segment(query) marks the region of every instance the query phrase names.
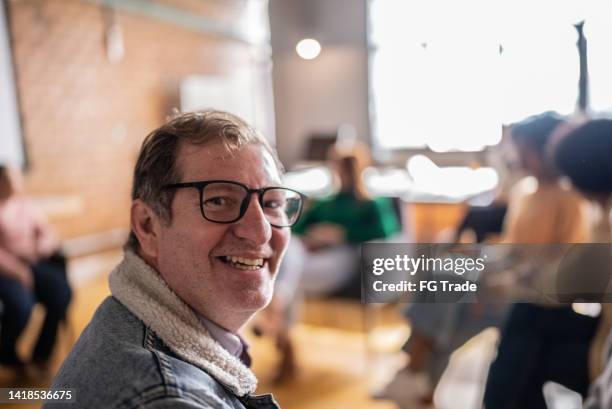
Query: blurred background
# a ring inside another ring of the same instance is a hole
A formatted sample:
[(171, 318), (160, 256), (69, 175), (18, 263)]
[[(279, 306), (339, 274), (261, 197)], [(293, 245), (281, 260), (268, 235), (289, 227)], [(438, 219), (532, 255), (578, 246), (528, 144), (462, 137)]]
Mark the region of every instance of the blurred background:
[[(524, 174), (517, 170), (517, 155), (508, 141), (508, 126), (531, 115), (551, 110), (578, 119), (612, 111), (612, 60), (609, 53), (612, 40), (612, 3), (605, 1), (540, 1), (284, 0), (3, 0), (0, 10), (0, 163), (23, 169), (25, 190), (61, 239), (74, 296), (53, 360), (56, 369), (101, 300), (108, 295), (107, 275), (119, 259), (129, 228), (131, 175), (142, 139), (175, 112), (209, 108), (223, 109), (238, 114), (257, 127), (276, 147), (287, 170), (286, 183), (318, 200), (338, 190), (330, 149), (351, 157), (358, 148), (368, 151), (358, 175), (370, 196), (386, 200), (396, 224), (379, 235), (365, 238), (405, 242), (446, 242), (458, 240), (478, 241), (501, 234), (508, 191)], [(283, 378), (283, 353), (265, 331), (244, 330), (251, 343), (261, 391), (273, 391), (283, 408), (395, 408), (396, 402), (372, 398), (411, 357), (400, 350), (412, 330), (401, 305), (361, 305), (358, 274), (306, 298), (291, 318), (294, 362)], [(488, 328), (455, 352), (435, 392), (436, 408), (480, 408), (488, 366), (494, 354), (498, 331)], [(38, 305), (18, 346), (26, 355), (44, 314)], [(8, 377), (0, 379), (2, 386), (45, 385), (45, 380), (14, 384)], [(481, 209), (492, 209), (484, 222), (475, 215)], [(475, 229), (469, 217), (480, 219)]]

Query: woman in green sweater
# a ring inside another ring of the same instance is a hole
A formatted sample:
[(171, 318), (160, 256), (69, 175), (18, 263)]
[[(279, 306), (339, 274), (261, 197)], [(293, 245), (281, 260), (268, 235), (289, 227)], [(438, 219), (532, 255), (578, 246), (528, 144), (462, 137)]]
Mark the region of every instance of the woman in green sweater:
[(288, 254), (300, 259), (303, 264), (292, 266), (302, 271), (301, 287), (307, 294), (318, 295), (330, 295), (359, 280), (359, 244), (372, 240), (386, 238), (400, 231), (401, 227), (389, 198), (372, 198), (367, 191), (362, 178), (362, 171), (369, 163), (369, 151), (364, 145), (356, 144), (347, 149), (341, 149), (335, 145), (329, 152), (329, 166), (335, 176), (338, 192), (330, 196), (314, 201), (292, 230), (297, 237), (293, 242)]

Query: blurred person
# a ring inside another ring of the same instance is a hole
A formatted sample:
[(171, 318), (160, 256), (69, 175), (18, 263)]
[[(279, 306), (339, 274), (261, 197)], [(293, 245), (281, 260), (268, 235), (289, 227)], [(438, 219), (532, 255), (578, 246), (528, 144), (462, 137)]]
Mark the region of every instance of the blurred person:
[[(554, 153), (555, 164), (560, 171), (569, 177), (575, 187), (597, 206), (599, 210), (592, 239), (594, 243), (612, 243), (612, 161), (612, 119), (607, 119), (591, 120), (562, 136), (555, 146)], [(591, 346), (589, 359), (591, 376), (594, 380), (583, 407), (590, 409), (603, 409), (612, 407), (612, 396), (610, 392), (612, 385), (612, 304), (609, 303), (611, 294), (609, 270), (610, 250), (609, 246), (605, 246), (608, 258), (607, 265), (596, 265), (584, 272), (595, 277), (596, 289), (602, 297), (602, 316), (598, 329)], [(581, 281), (588, 280), (594, 277), (580, 277)], [(596, 277), (603, 272), (604, 277)]]
[(402, 348), (409, 358), (408, 363), (395, 374), (391, 382), (381, 391), (373, 396), (377, 399), (388, 399), (395, 402), (403, 409), (422, 409), (434, 407), (434, 393), (448, 365), (453, 353), (471, 339), (487, 328), (499, 326), (506, 310), (495, 305), (487, 305), (472, 303), (424, 303), (415, 302), (408, 307), (405, 313), (411, 329), (410, 337)]
[[(406, 365), (397, 372), (390, 383), (373, 396), (377, 399), (388, 399), (396, 402), (403, 408), (424, 408), (433, 407), (434, 393), (446, 369), (453, 353), (471, 339), (487, 328), (500, 326), (508, 310), (502, 305), (488, 305), (476, 303), (424, 303), (417, 299), (405, 308), (403, 313), (411, 328), (410, 337), (402, 347), (402, 351), (408, 355), (409, 359)], [(456, 230), (455, 241), (463, 243), (466, 236), (463, 232), (472, 230), (477, 243), (496, 237), (502, 230), (503, 222), (507, 206), (501, 202), (485, 208), (471, 208)]]
[[(542, 388), (545, 382), (554, 381), (585, 396), (589, 383), (589, 346), (594, 336), (599, 319), (576, 313), (570, 305), (540, 305), (518, 302), (512, 305), (502, 329), (496, 358), (491, 365), (485, 389), (484, 402), (487, 409), (515, 408), (520, 409), (546, 409)], [(560, 180), (547, 154), (550, 139), (566, 122), (555, 113), (545, 113), (527, 119), (512, 126), (512, 137), (518, 151), (522, 167), (533, 178), (521, 180), (511, 197), (503, 235), (504, 243), (525, 244), (583, 243), (588, 241), (590, 233), (585, 204), (578, 194)]]
[(328, 152), (328, 166), (334, 176), (339, 192), (313, 202), (293, 228), (294, 233), (280, 271), (274, 300), (258, 321), (258, 330), (273, 336), (281, 355), (279, 368), (275, 377), (275, 382), (283, 382), (294, 376), (296, 369), (294, 349), (290, 336), (290, 330), (300, 305), (302, 296), (335, 296), (359, 299), (361, 293), (359, 269), (360, 253), (360, 244), (375, 239), (387, 238), (401, 230), (401, 225), (389, 198), (371, 198), (362, 179), (362, 172), (371, 162), (369, 147), (357, 141), (344, 141), (331, 147)]
[[(447, 367), (453, 353), (471, 339), (487, 328), (500, 326), (507, 312), (507, 308), (502, 305), (489, 305), (474, 303), (425, 303), (416, 299), (401, 312), (409, 323), (411, 331), (409, 338), (402, 348), (409, 358), (408, 363), (396, 373), (390, 383), (381, 390), (374, 394), (374, 398), (393, 400), (403, 408), (431, 408), (434, 403), (434, 393)], [(497, 164), (497, 168), (503, 169), (501, 182), (494, 203), (487, 207), (471, 206), (452, 235), (455, 243), (498, 241), (502, 231), (507, 208), (508, 197), (513, 183), (520, 179), (520, 174), (517, 170), (516, 151), (512, 144), (509, 127), (504, 126), (502, 141), (491, 160)]]
[(487, 206), (482, 207), (478, 206), (471, 206), (468, 210), (459, 226), (456, 230), (455, 237), (455, 242), (483, 242), (491, 237), (502, 233), (503, 223), (507, 210), (507, 204), (497, 202)]
[(401, 226), (389, 198), (373, 198), (368, 192), (362, 176), (363, 171), (371, 162), (369, 147), (354, 140), (351, 144), (341, 143), (332, 146), (328, 153), (328, 165), (335, 178), (338, 192), (327, 197), (314, 201), (293, 229), (296, 239), (291, 242), (289, 252), (293, 257), (286, 261), (290, 271), (301, 271), (300, 287), (306, 295), (327, 296), (344, 292), (356, 298), (360, 296), (359, 275), (360, 244), (371, 240), (387, 238), (401, 230)]
[(30, 361), (43, 377), (49, 375), (51, 357), (56, 341), (59, 326), (66, 316), (66, 312), (71, 300), (71, 290), (67, 280), (65, 259), (60, 252), (60, 244), (44, 217), (34, 206), (24, 192), (21, 173), (16, 169), (0, 166), (0, 300), (3, 305), (2, 322), (0, 333), (0, 364), (16, 371), (18, 375), (24, 375), (26, 364), (16, 351), (16, 343), (26, 326), (36, 302), (40, 302), (45, 308), (45, 317), (32, 353)]
[[(509, 196), (516, 183), (524, 176), (520, 168), (516, 150), (510, 131), (510, 126), (504, 125), (502, 129), (502, 135), (500, 143), (493, 149), (487, 150), (486, 162), (495, 169), (499, 176), (499, 182), (497, 188), (492, 192), (493, 200), (489, 205), (470, 205), (459, 226), (455, 229), (454, 242), (460, 243), (472, 242), (499, 241), (501, 235), (508, 206)], [(470, 200), (472, 202), (481, 198), (477, 197)], [(487, 196), (490, 194), (486, 193), (481, 196)]]
[(402, 408), (411, 409), (424, 408), (432, 408), (434, 404), (434, 393), (449, 363), (452, 354), (474, 337), (489, 327), (500, 327), (507, 310), (506, 306), (475, 303), (431, 303), (414, 300), (403, 312), (411, 328), (410, 337), (402, 347), (402, 351), (406, 353), (409, 359), (406, 365), (395, 374), (391, 382), (373, 396), (377, 399), (386, 399), (394, 401)]
[[(301, 194), (281, 186), (282, 168), (274, 150), (254, 128), (232, 114), (211, 110), (179, 115), (149, 134), (143, 143), (134, 171), (131, 213), (131, 232), (123, 260), (109, 276), (111, 295), (100, 306), (63, 365), (53, 384), (56, 389), (72, 388), (77, 391), (77, 401), (66, 406), (92, 409), (123, 407), (158, 408), (278, 408), (271, 395), (253, 396), (258, 381), (250, 369), (248, 347), (238, 333), (257, 311), (265, 307), (272, 297), (275, 278), (290, 236), (290, 228), (299, 217), (303, 200)], [(59, 403), (47, 403), (46, 407), (64, 407)]]

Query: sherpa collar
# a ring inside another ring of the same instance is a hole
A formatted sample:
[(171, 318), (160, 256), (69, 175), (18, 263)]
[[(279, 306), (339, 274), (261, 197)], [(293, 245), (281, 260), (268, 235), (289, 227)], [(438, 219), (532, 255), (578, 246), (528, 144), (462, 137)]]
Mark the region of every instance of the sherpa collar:
[(193, 310), (172, 291), (158, 273), (133, 252), (127, 250), (123, 260), (111, 273), (109, 282), (112, 295), (156, 333), (159, 338), (180, 358), (200, 368), (231, 390), (237, 396), (243, 396), (254, 392), (257, 385), (257, 379), (250, 369), (213, 339)]

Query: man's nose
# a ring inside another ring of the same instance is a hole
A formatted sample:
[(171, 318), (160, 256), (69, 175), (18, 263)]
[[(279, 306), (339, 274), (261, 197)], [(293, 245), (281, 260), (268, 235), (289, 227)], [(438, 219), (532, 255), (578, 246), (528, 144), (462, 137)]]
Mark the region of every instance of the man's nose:
[(257, 245), (261, 245), (266, 243), (271, 239), (272, 231), (272, 227), (266, 218), (265, 214), (259, 202), (257, 195), (253, 195), (244, 215), (234, 226), (234, 233), (239, 237), (247, 240)]

